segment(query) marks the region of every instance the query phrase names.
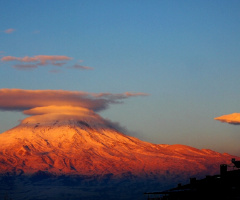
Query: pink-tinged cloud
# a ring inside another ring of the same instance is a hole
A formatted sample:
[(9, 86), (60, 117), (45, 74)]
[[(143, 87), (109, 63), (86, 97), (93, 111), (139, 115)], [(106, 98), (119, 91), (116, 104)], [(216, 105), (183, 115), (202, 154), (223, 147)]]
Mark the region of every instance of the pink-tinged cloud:
[(70, 60), (73, 59), (67, 56), (59, 55), (38, 55), (36, 56), (30, 57), (26, 56), (24, 57), (20, 57), (6, 56), (2, 58), (1, 57), (1, 61), (7, 62), (11, 61), (28, 62), (38, 62), (38, 65), (43, 65), (50, 64), (58, 66), (61, 65), (66, 64), (64, 63), (60, 64), (55, 62), (62, 61)]
[[(67, 56), (61, 55), (38, 55), (31, 57), (27, 56), (23, 57), (5, 56), (1, 58), (1, 61), (4, 62), (16, 62), (18, 63), (12, 66), (12, 67), (17, 69), (20, 70), (32, 69), (37, 68), (40, 66), (53, 65), (59, 67), (60, 67), (67, 64), (67, 61), (71, 60), (72, 58)], [(67, 67), (70, 68), (72, 68), (80, 70), (93, 70), (94, 68), (86, 66), (80, 65), (81, 64), (76, 64), (71, 67)], [(60, 71), (54, 70), (48, 71), (54, 73)], [(78, 61), (81, 62), (83, 61)]]
[(39, 55), (31, 57), (25, 56), (26, 57), (21, 57), (5, 56), (1, 58), (2, 63), (3, 62), (7, 62), (14, 61), (21, 63), (13, 65), (13, 69), (14, 68), (21, 70), (32, 69), (39, 67), (38, 66), (52, 65), (60, 67), (66, 64), (67, 63), (62, 61), (67, 61), (73, 59), (69, 57), (61, 55)]
[(222, 122), (231, 124), (236, 125), (240, 125), (240, 113), (234, 113), (226, 115), (225, 115), (218, 117), (214, 118), (214, 119)]
[(93, 70), (94, 68), (86, 66), (78, 65), (80, 64), (76, 64), (72, 67), (71, 68), (83, 70)]
[(15, 29), (12, 28), (4, 30), (5, 33), (8, 34), (13, 33), (11, 32), (17, 31)]
[(131, 93), (129, 92), (120, 94), (104, 93), (93, 93), (78, 91), (51, 90), (34, 90), (12, 89), (0, 89), (0, 110), (15, 110), (22, 111), (31, 109), (39, 107), (54, 106), (68, 106), (79, 107), (87, 109), (94, 111), (100, 111), (108, 108), (110, 104), (122, 103), (122, 100), (126, 99), (130, 97), (139, 96), (145, 96), (148, 94), (142, 93)]

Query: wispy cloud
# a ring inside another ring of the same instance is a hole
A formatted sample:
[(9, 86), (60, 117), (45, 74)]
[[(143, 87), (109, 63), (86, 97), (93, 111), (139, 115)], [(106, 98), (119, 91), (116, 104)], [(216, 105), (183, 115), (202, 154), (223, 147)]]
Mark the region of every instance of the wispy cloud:
[(216, 120), (226, 123), (236, 125), (240, 125), (240, 113), (231, 113), (233, 114), (229, 114), (214, 118)]
[(5, 33), (7, 34), (10, 34), (14, 32), (15, 30), (16, 32), (16, 30), (12, 28), (8, 28), (10, 29), (7, 29), (3, 31), (0, 31)]
[(82, 70), (93, 70), (94, 68), (86, 66), (80, 65), (81, 64), (76, 64), (73, 66), (69, 68), (72, 68)]
[(38, 65), (30, 64), (15, 64), (17, 65), (13, 65), (13, 69), (14, 68), (21, 70), (30, 70), (38, 67), (36, 66)]
[[(35, 55), (37, 56), (28, 57), (30, 56), (21, 57), (7, 56), (3, 56), (1, 59), (2, 62), (14, 62), (14, 66), (13, 64), (12, 67), (17, 69), (20, 70), (34, 69), (39, 67), (40, 66), (45, 66), (50, 65), (54, 66), (61, 67), (67, 64), (68, 64), (68, 62), (74, 58), (71, 58), (71, 57), (63, 55)], [(81, 70), (93, 70), (94, 68), (86, 66), (80, 65), (81, 64), (76, 64), (71, 67), (66, 67), (69, 68)], [(48, 71), (54, 73), (58, 71), (59, 73), (59, 70), (56, 70), (55, 69)], [(81, 59), (79, 62), (83, 62)]]
[(12, 66), (15, 68), (21, 70), (32, 69), (37, 68), (40, 66), (52, 65), (60, 67), (61, 66), (65, 65), (67, 60), (68, 61), (72, 59), (72, 58), (67, 56), (61, 55), (39, 55), (31, 57), (27, 56), (23, 57), (5, 56), (1, 58), (1, 61), (4, 62), (15, 62), (19, 63)]

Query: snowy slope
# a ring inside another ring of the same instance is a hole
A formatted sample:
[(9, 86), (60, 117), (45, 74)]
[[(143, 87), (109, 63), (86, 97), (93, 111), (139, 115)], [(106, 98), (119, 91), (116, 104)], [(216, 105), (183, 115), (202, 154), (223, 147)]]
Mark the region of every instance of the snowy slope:
[(124, 134), (114, 129), (111, 123), (105, 120), (98, 115), (90, 118), (85, 116), (77, 117), (62, 115), (49, 115), (45, 116), (34, 116), (24, 119), (19, 126), (0, 134), (0, 173), (11, 172), (32, 174), (40, 170), (50, 172), (56, 174), (101, 175), (112, 173), (118, 178), (129, 172), (134, 175), (142, 177), (169, 175), (169, 172), (173, 176), (180, 174), (187, 176), (202, 174), (213, 174), (219, 172), (219, 165), (223, 163), (229, 163), (232, 157), (227, 154), (222, 154), (209, 150), (201, 150), (183, 145), (162, 145), (152, 144)]

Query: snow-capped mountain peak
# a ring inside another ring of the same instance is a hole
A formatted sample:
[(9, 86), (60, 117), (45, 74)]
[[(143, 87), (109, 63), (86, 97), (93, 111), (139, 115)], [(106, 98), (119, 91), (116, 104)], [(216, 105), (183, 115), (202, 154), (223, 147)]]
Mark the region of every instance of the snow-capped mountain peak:
[[(117, 176), (129, 172), (138, 176), (145, 176), (151, 174), (155, 176), (161, 176), (170, 171), (174, 174), (193, 174), (206, 173), (211, 174), (219, 171), (219, 164), (225, 163), (231, 159), (231, 156), (227, 154), (222, 154), (212, 151), (201, 150), (183, 145), (162, 145), (152, 144), (124, 134), (115, 129), (113, 124), (91, 111), (86, 109), (81, 110), (82, 114), (73, 107), (61, 108), (59, 113), (55, 106), (52, 107), (42, 108), (28, 111), (35, 114), (35, 115), (22, 120), (21, 124), (10, 130), (0, 134), (0, 172), (15, 172), (20, 170), (25, 173), (34, 173), (40, 170), (50, 172), (56, 174), (76, 174), (87, 175), (106, 174), (111, 173)], [(62, 110), (71, 108), (69, 112), (62, 112)]]

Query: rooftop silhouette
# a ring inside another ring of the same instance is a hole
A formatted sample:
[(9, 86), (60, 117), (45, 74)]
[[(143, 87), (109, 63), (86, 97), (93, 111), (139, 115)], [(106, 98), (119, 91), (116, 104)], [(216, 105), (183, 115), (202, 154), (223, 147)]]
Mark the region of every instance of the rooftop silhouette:
[[(180, 184), (176, 187), (165, 191), (159, 192), (152, 192), (144, 193), (147, 197), (148, 200), (203, 200), (201, 199), (208, 200), (213, 200), (217, 199), (224, 200), (240, 200), (240, 161), (236, 161), (233, 157), (232, 162), (233, 165), (221, 164), (220, 167), (220, 175), (208, 176), (208, 175), (203, 179), (198, 180), (195, 178), (190, 178), (190, 183), (185, 185)], [(228, 170), (228, 166), (231, 169), (233, 170)]]

